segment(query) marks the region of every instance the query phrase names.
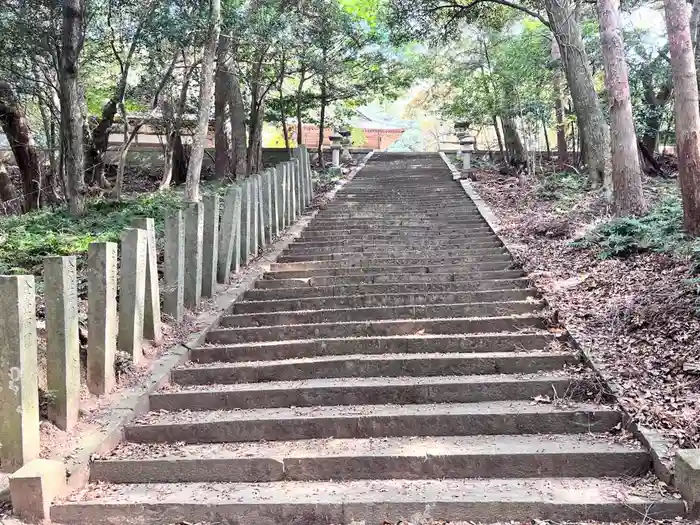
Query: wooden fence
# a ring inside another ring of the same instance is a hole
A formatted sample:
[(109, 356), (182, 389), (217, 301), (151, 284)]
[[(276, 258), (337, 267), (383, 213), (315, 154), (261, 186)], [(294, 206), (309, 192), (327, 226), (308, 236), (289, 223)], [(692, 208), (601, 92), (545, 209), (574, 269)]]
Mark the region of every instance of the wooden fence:
[[(135, 363), (143, 358), (142, 343), (146, 339), (161, 343), (161, 296), (163, 313), (178, 322), (182, 321), (185, 308), (196, 309), (204, 297), (212, 297), (217, 282), (229, 284), (230, 276), (257, 256), (259, 248), (270, 244), (312, 204), (313, 188), (308, 150), (303, 146), (293, 150), (293, 159), (232, 184), (223, 198), (218, 195), (206, 196), (202, 202), (189, 203), (166, 217), (164, 271), (162, 283), (158, 280), (155, 227), (153, 218), (140, 218), (122, 233), (118, 260), (117, 243), (99, 242), (90, 244), (87, 257), (88, 317), (87, 387), (94, 395), (106, 395), (116, 386), (114, 363), (117, 350), (128, 353)], [(34, 277), (29, 275), (0, 276), (0, 469), (10, 473), (39, 456), (39, 424), (36, 314)], [(71, 430), (79, 418), (80, 372), (76, 257), (45, 257), (44, 265), (47, 347), (47, 389), (51, 393), (48, 418), (62, 430)]]

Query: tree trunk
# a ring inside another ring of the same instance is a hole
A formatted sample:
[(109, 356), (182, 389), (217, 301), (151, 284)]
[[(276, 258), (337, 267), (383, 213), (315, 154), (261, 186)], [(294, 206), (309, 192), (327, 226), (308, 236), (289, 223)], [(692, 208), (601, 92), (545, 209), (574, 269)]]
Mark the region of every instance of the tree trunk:
[(262, 171), (262, 142), (263, 120), (265, 102), (261, 101), (259, 106), (255, 113), (255, 124), (251, 123), (249, 149), (249, 162), (250, 166), (248, 174)]
[(233, 170), (236, 177), (245, 175), (247, 160), (247, 146), (245, 116), (245, 111), (242, 94), (240, 88), (240, 81), (235, 66), (232, 61), (229, 105), (231, 126), (231, 152), (230, 157)]
[(561, 55), (557, 41), (553, 38), (551, 48), (551, 58), (554, 63), (552, 79), (556, 125), (557, 149), (557, 162), (559, 171), (563, 171), (569, 162), (564, 117), (564, 107), (562, 89)]
[(211, 8), (208, 32), (208, 40), (204, 52), (202, 63), (199, 107), (197, 124), (193, 135), (192, 150), (188, 168), (185, 195), (187, 201), (196, 202), (200, 200), (199, 186), (202, 166), (209, 128), (209, 117), (211, 106), (211, 101), (214, 89), (214, 66), (220, 29), (221, 15), (221, 7), (220, 0), (211, 0)]
[(43, 189), (42, 172), (40, 160), (24, 110), (18, 98), (8, 83), (0, 81), (0, 126), (5, 134), (12, 150), (21, 175), (24, 201), (23, 210), (28, 211), (39, 208), (41, 193)]
[(251, 109), (249, 123), (249, 133), (247, 149), (246, 175), (256, 172), (258, 168), (256, 161), (258, 144), (257, 141), (257, 137), (261, 136), (262, 128), (262, 119), (261, 108), (257, 104), (257, 95), (251, 95)]
[(551, 158), (551, 149), (548, 134), (547, 123), (545, 119), (542, 119), (541, 123), (542, 123), (543, 132), (545, 141), (546, 149), (548, 157), (549, 158)]
[(700, 233), (700, 111), (699, 107), (697, 77), (692, 47), (687, 8), (685, 0), (664, 0), (664, 6), (671, 61), (671, 65), (675, 95), (675, 121), (679, 179), (684, 211), (684, 227), (689, 234), (697, 237)]
[(613, 203), (616, 214), (622, 216), (642, 214), (647, 210), (643, 194), (636, 135), (634, 126), (624, 46), (621, 33), (617, 0), (597, 0), (597, 6), (602, 53), (605, 73), (605, 81), (610, 109), (611, 133), (611, 153), (613, 192)]
[[(493, 125), (495, 132), (498, 144), (499, 150), (501, 154), (505, 158), (504, 146), (502, 137), (499, 125), (497, 115), (492, 116), (493, 121)], [(439, 139), (438, 142), (439, 144)]]
[(280, 100), (280, 112), (285, 148), (289, 154), (291, 154), (290, 147), (288, 126), (287, 125), (287, 118), (283, 88), (284, 79), (286, 75), (286, 67), (285, 54), (283, 53), (281, 58), (281, 62), (278, 88)]
[(0, 160), (0, 201), (4, 214), (19, 214), (22, 210), (21, 203), (17, 196), (15, 187), (2, 160)]
[(577, 6), (574, 0), (545, 0), (546, 9), (551, 26), (558, 44), (575, 111), (580, 124), (581, 144), (585, 143), (585, 155), (582, 160), (587, 167), (591, 181), (594, 186), (604, 185), (607, 196), (612, 192), (612, 182), (609, 174), (610, 152), (610, 143), (609, 130), (599, 103), (594, 85), (587, 55), (583, 43), (577, 13)]
[(225, 179), (231, 172), (231, 124), (229, 103), (231, 86), (231, 70), (233, 66), (233, 61), (229, 52), (230, 44), (230, 36), (222, 33), (219, 38), (219, 43), (217, 53), (217, 66), (214, 101), (215, 113), (215, 175), (217, 179)]
[(85, 201), (83, 137), (83, 117), (80, 107), (80, 96), (78, 80), (79, 76), (79, 56), (82, 48), (84, 20), (84, 0), (64, 0), (63, 7), (62, 46), (59, 86), (61, 106), (61, 138), (65, 179), (66, 195), (70, 212), (75, 215), (84, 213)]
[(306, 65), (302, 64), (300, 72), (300, 79), (299, 84), (297, 88), (296, 99), (296, 109), (297, 131), (297, 135), (296, 139), (297, 145), (303, 145), (303, 133), (302, 110), (302, 106), (303, 86), (305, 82)]
[(656, 154), (658, 147), (658, 136), (661, 124), (661, 116), (656, 114), (649, 114), (645, 120), (645, 126), (646, 128), (641, 140), (647, 151), (653, 155)]
[(700, 50), (698, 50), (697, 41), (697, 34), (700, 23), (700, 0), (694, 0), (692, 4), (692, 8), (689, 22), (689, 26), (696, 70), (696, 82), (700, 91)]
[(509, 155), (509, 161), (513, 162), (522, 163), (525, 159), (525, 151), (514, 120), (512, 117), (503, 117), (502, 115), (501, 120), (503, 127), (504, 141), (506, 150)]

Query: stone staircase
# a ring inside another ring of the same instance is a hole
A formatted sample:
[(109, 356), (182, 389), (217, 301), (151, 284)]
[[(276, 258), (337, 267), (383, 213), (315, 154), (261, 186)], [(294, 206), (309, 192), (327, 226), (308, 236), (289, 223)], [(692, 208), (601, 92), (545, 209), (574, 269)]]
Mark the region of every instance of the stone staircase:
[[(310, 224), (256, 285), (209, 334), (207, 345), (191, 350), (191, 363), (174, 371), (170, 387), (150, 397), (150, 412), (125, 429), (126, 442), (109, 458), (95, 461), (91, 471), (92, 487), (52, 507), (52, 519), (62, 524), (124, 524), (221, 523), (241, 525), (317, 525), (362, 523), (376, 525), (414, 516), (487, 522), (534, 519), (607, 521), (683, 515), (683, 502), (671, 498), (661, 499), (649, 482), (650, 457), (639, 445), (608, 434), (622, 421), (615, 408), (566, 400), (571, 379), (565, 368), (577, 358), (554, 343), (541, 314), (542, 305), (525, 275), (514, 267), (508, 254), (437, 155), (376, 155)], [(537, 395), (560, 399), (552, 403), (536, 403)]]

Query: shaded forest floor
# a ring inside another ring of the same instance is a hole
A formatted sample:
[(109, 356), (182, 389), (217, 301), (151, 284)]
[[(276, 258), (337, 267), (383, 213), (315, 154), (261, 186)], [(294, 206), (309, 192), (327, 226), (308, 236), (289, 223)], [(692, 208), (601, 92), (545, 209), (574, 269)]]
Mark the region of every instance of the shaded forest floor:
[(501, 175), (495, 168), (475, 169), (473, 186), (501, 220), (501, 235), (511, 243), (515, 256), (544, 293), (559, 320), (564, 323), (576, 340), (590, 352), (597, 365), (617, 389), (620, 402), (643, 425), (660, 430), (679, 447), (700, 447), (700, 342), (699, 291), (700, 243), (686, 238), (681, 229), (682, 210), (676, 180), (644, 179), (645, 192), (650, 206), (649, 214), (639, 218), (612, 219), (609, 209), (599, 191), (590, 191), (585, 177), (574, 173), (550, 173), (520, 178)]

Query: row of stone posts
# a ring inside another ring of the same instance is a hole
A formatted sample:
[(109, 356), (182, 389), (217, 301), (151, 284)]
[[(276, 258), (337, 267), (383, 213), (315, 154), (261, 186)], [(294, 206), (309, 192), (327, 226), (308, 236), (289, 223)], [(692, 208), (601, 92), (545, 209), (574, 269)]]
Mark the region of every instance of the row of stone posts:
[[(295, 221), (312, 202), (313, 189), (308, 150), (303, 146), (295, 149), (291, 160), (231, 184), (223, 197), (217, 194), (205, 196), (202, 202), (190, 203), (168, 215), (165, 221), (165, 249), (162, 288), (158, 278), (155, 224), (153, 218), (140, 218), (122, 233), (120, 245), (110, 242), (97, 242), (89, 244), (86, 265), (88, 293), (87, 387), (92, 394), (103, 395), (111, 391), (116, 383), (114, 366), (117, 351), (127, 352), (136, 364), (143, 358), (142, 344), (145, 338), (157, 345), (162, 343), (161, 316), (161, 296), (163, 313), (179, 323), (184, 318), (184, 308), (197, 309), (203, 297), (213, 297), (217, 283), (228, 284), (232, 272), (237, 272)], [(0, 276), (0, 471), (11, 472), (40, 455), (35, 280), (33, 276)], [(74, 256), (44, 258), (44, 292), (46, 308), (48, 418), (62, 430), (71, 430), (78, 421), (81, 379), (78, 326), (77, 262)]]

